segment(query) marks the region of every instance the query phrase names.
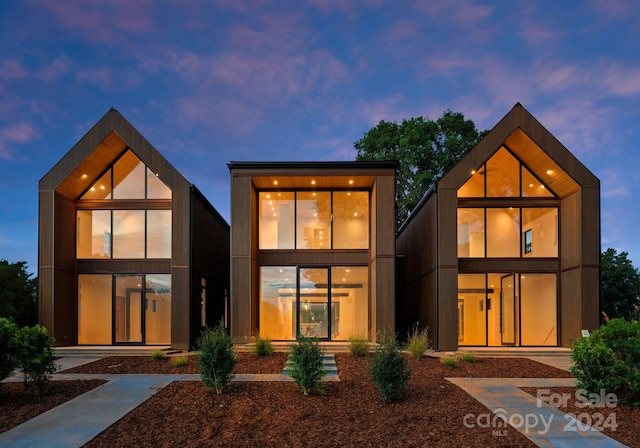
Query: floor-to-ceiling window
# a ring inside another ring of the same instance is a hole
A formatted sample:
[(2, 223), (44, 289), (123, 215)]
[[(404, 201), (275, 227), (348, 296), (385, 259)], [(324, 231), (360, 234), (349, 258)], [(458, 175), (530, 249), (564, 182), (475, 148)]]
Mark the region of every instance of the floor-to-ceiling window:
[[(459, 268), (458, 285), (459, 345), (520, 346), (557, 346), (557, 284), (558, 272), (512, 272), (521, 270), (513, 260), (531, 258), (558, 259), (558, 246), (559, 209), (557, 199), (551, 190), (545, 185), (504, 146), (470, 175), (469, 179), (458, 189), (457, 232), (458, 259), (473, 259), (473, 272), (465, 272), (463, 267)], [(490, 259), (492, 270), (505, 268), (505, 272), (478, 272), (478, 266)]]
[(79, 274), (78, 279), (78, 344), (85, 344), (170, 344), (171, 316), (171, 274)]
[(171, 208), (172, 193), (170, 188), (130, 150), (126, 150), (76, 201), (76, 258), (80, 261), (104, 264), (99, 274), (92, 273), (96, 266), (79, 269), (78, 282), (78, 343), (83, 344), (169, 344), (171, 340), (171, 276), (168, 272), (155, 274), (144, 274), (127, 271), (128, 265), (117, 262), (128, 260), (167, 260), (171, 258), (172, 213)]
[(332, 340), (345, 340), (354, 335), (366, 336), (368, 332), (368, 268), (363, 266), (306, 267), (287, 266), (262, 266), (260, 272), (260, 334), (275, 340), (293, 340), (297, 334)]
[(557, 275), (553, 273), (490, 273), (486, 274), (458, 274), (458, 344), (464, 346), (556, 346), (558, 334), (557, 329)]

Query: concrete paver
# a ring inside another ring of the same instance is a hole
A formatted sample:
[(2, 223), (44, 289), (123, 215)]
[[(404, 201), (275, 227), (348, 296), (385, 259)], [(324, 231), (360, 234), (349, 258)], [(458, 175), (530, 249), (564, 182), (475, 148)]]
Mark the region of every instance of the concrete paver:
[[(500, 431), (514, 428), (523, 434), (540, 447), (624, 447), (624, 445), (591, 428), (585, 429), (578, 425), (574, 417), (566, 414), (557, 408), (550, 406), (521, 390), (520, 387), (550, 388), (555, 387), (575, 387), (575, 380), (571, 378), (547, 378), (541, 379), (517, 378), (446, 378), (451, 382), (467, 392), (495, 414), (501, 417), (491, 422), (490, 426), (499, 435)], [(478, 424), (477, 416), (465, 417), (463, 424)], [(512, 426), (505, 426), (507, 421)]]

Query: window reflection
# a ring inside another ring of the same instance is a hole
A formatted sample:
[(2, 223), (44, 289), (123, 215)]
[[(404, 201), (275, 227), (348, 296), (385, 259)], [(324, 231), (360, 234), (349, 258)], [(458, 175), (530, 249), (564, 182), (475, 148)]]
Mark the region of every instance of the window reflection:
[(111, 254), (111, 211), (107, 210), (79, 210), (77, 213), (76, 226), (76, 248), (77, 258), (110, 258)]
[(296, 195), (296, 249), (331, 249), (331, 192), (298, 192)]
[(145, 241), (144, 228), (145, 214), (144, 210), (113, 210), (113, 254), (114, 258), (145, 258)]
[(334, 192), (333, 196), (334, 224), (333, 222), (334, 236), (333, 249), (367, 249), (369, 246), (369, 196), (368, 192)]
[(172, 214), (170, 210), (147, 210), (147, 241), (146, 254), (147, 258), (171, 258), (171, 224)]
[(146, 170), (145, 166), (135, 154), (129, 150), (113, 165), (113, 199), (145, 199), (145, 176)]
[(294, 249), (294, 193), (290, 192), (265, 192), (259, 194), (260, 222), (260, 249)]
[(487, 184), (487, 197), (516, 197), (520, 196), (520, 165), (517, 159), (505, 149), (501, 148), (486, 162)]
[(484, 257), (485, 245), (484, 240), (485, 236), (484, 209), (466, 209), (460, 208), (458, 211), (458, 257)]

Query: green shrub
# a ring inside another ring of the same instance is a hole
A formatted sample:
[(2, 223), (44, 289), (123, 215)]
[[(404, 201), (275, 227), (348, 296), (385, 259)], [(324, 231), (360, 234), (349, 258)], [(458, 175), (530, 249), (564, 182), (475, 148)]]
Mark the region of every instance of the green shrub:
[(615, 393), (619, 401), (630, 403), (636, 406), (640, 405), (640, 323), (636, 321), (627, 321), (623, 319), (612, 319), (605, 325), (593, 331), (592, 335), (572, 341), (572, 360), (574, 364), (569, 370), (576, 378), (577, 389), (583, 389), (590, 393), (599, 394), (602, 389), (607, 393)]
[(323, 366), (323, 354), (317, 338), (308, 338), (302, 335), (297, 335), (296, 342), (290, 345), (289, 359), (291, 362), (289, 368), (289, 375), (295, 382), (305, 396), (309, 395), (311, 392), (321, 390), (319, 383), (327, 372)]
[(375, 351), (372, 364), (369, 367), (369, 372), (381, 395), (385, 401), (392, 401), (396, 399), (402, 391), (404, 391), (411, 374), (411, 370), (406, 367), (404, 359), (398, 349), (398, 342), (395, 334), (384, 331), (379, 334), (379, 344)]
[(419, 327), (419, 323), (416, 323), (413, 327), (408, 334), (406, 347), (409, 353), (415, 358), (420, 358), (429, 348), (428, 327), (421, 329)]
[(460, 356), (460, 358), (463, 362), (472, 363), (476, 361), (476, 356), (472, 353), (462, 353)]
[(188, 358), (185, 356), (180, 356), (178, 357), (173, 357), (171, 361), (172, 365), (175, 367), (182, 367), (188, 365)]
[(166, 359), (167, 355), (166, 356), (165, 352), (158, 350), (151, 352), (151, 358), (155, 360), (162, 360)]
[(17, 366), (16, 353), (17, 345), (16, 335), (18, 330), (15, 324), (7, 318), (0, 318), (0, 382), (11, 375)]
[(18, 330), (16, 338), (17, 342), (17, 349), (16, 354), (18, 366), (24, 373), (24, 377), (25, 387), (30, 388), (35, 395), (40, 395), (48, 391), (50, 384), (51, 375), (59, 368), (55, 363), (56, 357), (53, 347), (55, 340), (48, 335), (46, 328), (36, 325), (32, 327), (24, 327)]
[(350, 354), (354, 356), (367, 356), (369, 351), (369, 343), (368, 339), (364, 336), (360, 334), (355, 334), (348, 337), (348, 349)]
[(457, 367), (457, 360), (455, 357), (447, 356), (442, 358), (441, 359), (441, 363), (446, 366), (451, 367)]
[(254, 348), (253, 351), (255, 355), (260, 356), (270, 356), (273, 354), (274, 350), (272, 342), (269, 337), (261, 337), (260, 335), (256, 335)]
[(220, 394), (226, 389), (227, 385), (235, 376), (233, 372), (236, 362), (236, 358), (233, 349), (232, 339), (224, 327), (223, 321), (217, 327), (205, 329), (197, 341), (197, 345), (200, 352), (200, 356), (198, 362), (203, 383), (209, 388)]

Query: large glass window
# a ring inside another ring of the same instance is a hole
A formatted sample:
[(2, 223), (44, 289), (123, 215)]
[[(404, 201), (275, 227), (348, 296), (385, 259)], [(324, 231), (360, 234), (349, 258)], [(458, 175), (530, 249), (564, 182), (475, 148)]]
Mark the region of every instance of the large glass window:
[(82, 274), (78, 276), (78, 344), (112, 344), (112, 275), (97, 275), (93, 274), (89, 275)]
[(484, 274), (460, 274), (458, 277), (458, 341), (460, 345), (486, 345), (486, 317), (487, 299), (486, 278)]
[(530, 197), (547, 198), (554, 197), (553, 193), (510, 153), (506, 148), (502, 147), (483, 165), (471, 173), (471, 177), (458, 189), (457, 196), (461, 198), (472, 198), (485, 197), (489, 198), (512, 197)]
[(331, 192), (297, 192), (296, 197), (296, 249), (327, 249), (331, 248)]
[(516, 208), (488, 208), (486, 211), (486, 237), (487, 257), (520, 257), (520, 210)]
[(111, 211), (97, 210), (79, 210), (77, 213), (76, 226), (76, 234), (77, 258), (110, 258), (111, 254)]
[(558, 257), (558, 220), (556, 208), (522, 208), (522, 222), (524, 250), (523, 251), (524, 256), (531, 257)]
[(113, 252), (113, 258), (127, 259), (132, 258), (171, 258), (172, 210), (77, 210), (76, 248), (77, 258), (81, 259), (110, 258)]
[(508, 207), (510, 208), (459, 208), (457, 214), (457, 234), (458, 258), (484, 258), (486, 249), (486, 257), (491, 258), (540, 257), (549, 257), (554, 258), (558, 256), (558, 211), (556, 207), (528, 208)]
[(172, 195), (171, 189), (136, 156), (132, 151), (128, 150), (99, 178), (79, 199), (84, 200), (104, 200), (113, 199), (117, 200), (128, 199), (171, 199)]
[(369, 192), (317, 192), (259, 192), (259, 217), (260, 249), (367, 249), (369, 245)]
[[(151, 344), (171, 344), (171, 274), (130, 275), (116, 274), (78, 274), (78, 344), (142, 343)], [(115, 291), (112, 289), (115, 277)], [(115, 335), (111, 332), (115, 327)]]
[[(368, 267), (323, 267), (319, 268), (273, 267), (262, 266), (261, 270), (260, 309), (260, 335), (277, 340), (290, 340), (295, 339), (297, 327), (301, 334), (335, 340), (344, 340), (357, 335), (366, 337), (368, 333)], [(329, 289), (329, 278), (331, 285)]]
[(557, 346), (557, 274), (522, 274), (520, 278), (521, 292), (521, 340), (523, 346)]
[(171, 224), (172, 214), (170, 210), (147, 210), (147, 237), (146, 258), (171, 258)]
[(484, 257), (485, 249), (485, 226), (484, 209), (458, 208), (458, 257)]
[(268, 193), (260, 193), (259, 197), (260, 217), (260, 249), (294, 249), (294, 216), (295, 208), (294, 193), (290, 192), (270, 192)]
[(113, 252), (114, 258), (145, 258), (145, 214), (144, 210), (113, 210)]
[(145, 278), (145, 342), (148, 344), (170, 344), (171, 340), (171, 274), (157, 274), (151, 275), (147, 274)]
[(333, 192), (333, 249), (367, 249), (369, 246), (369, 196), (368, 192)]

